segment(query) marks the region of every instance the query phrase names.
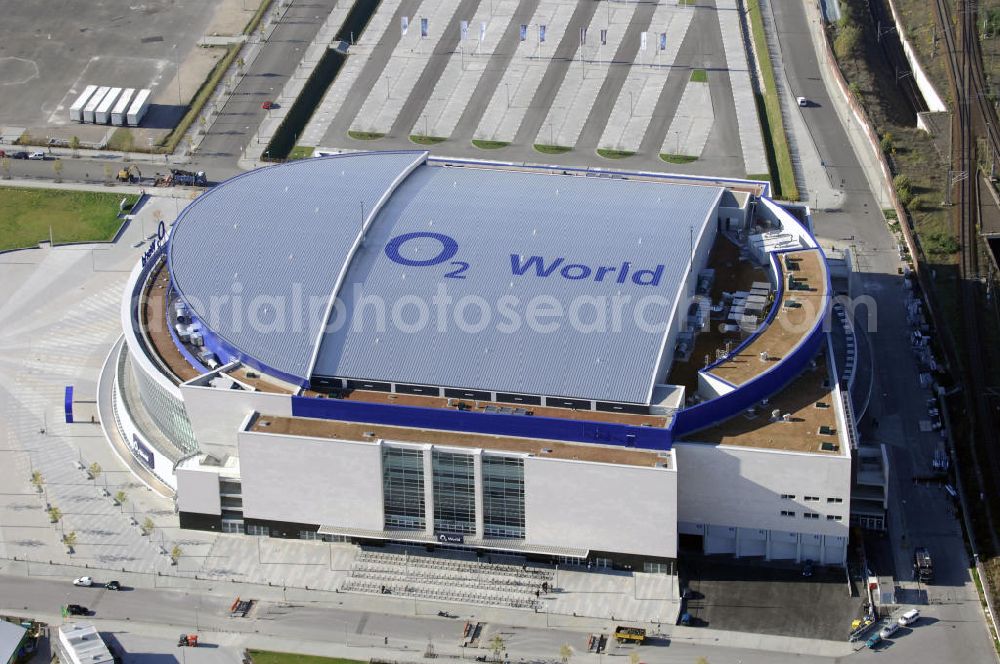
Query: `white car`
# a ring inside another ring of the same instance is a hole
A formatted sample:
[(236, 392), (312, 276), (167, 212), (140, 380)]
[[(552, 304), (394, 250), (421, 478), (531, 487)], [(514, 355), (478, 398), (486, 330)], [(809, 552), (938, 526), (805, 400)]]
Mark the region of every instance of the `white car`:
[(797, 100), (798, 106), (803, 107), (808, 107), (810, 103), (808, 99), (805, 97), (800, 97), (797, 97)]
[(891, 623), (882, 628), (878, 635), (883, 639), (887, 639), (894, 635), (900, 628), (900, 625), (897, 623)]
[(920, 613), (918, 609), (911, 609), (903, 614), (898, 620), (898, 624), (901, 626), (908, 626), (914, 624), (920, 617)]
[(78, 578), (73, 581), (73, 585), (78, 586), (89, 587), (93, 585), (93, 581), (92, 577), (87, 576), (83, 576)]
[(41, 151), (35, 151), (30, 153), (28, 157), (29, 160), (45, 160), (46, 156), (45, 152)]

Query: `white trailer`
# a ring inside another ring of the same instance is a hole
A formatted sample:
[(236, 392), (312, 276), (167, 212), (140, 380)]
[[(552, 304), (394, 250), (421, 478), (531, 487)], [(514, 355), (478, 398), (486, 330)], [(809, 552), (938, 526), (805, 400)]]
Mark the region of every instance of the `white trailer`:
[(122, 93), (112, 110), (111, 115), (111, 124), (117, 126), (123, 126), (126, 122), (128, 109), (131, 104), (135, 89), (127, 88)]
[(110, 86), (102, 86), (97, 89), (94, 94), (89, 100), (84, 108), (82, 119), (82, 122), (89, 123), (94, 123), (96, 110), (103, 100), (103, 99), (111, 89)]
[(95, 123), (100, 124), (109, 124), (111, 117), (111, 110), (121, 94), (123, 88), (115, 87), (110, 90), (106, 95), (95, 111)]
[(149, 100), (151, 93), (151, 89), (142, 89), (136, 95), (127, 113), (127, 124), (130, 126), (138, 126), (149, 107)]
[(89, 100), (97, 89), (98, 85), (87, 85), (84, 90), (77, 98), (71, 106), (69, 110), (69, 117), (70, 121), (83, 122), (83, 110)]

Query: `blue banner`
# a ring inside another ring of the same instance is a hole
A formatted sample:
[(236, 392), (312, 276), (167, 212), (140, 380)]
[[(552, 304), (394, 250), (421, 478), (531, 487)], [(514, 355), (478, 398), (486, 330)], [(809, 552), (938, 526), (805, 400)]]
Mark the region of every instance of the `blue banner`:
[(138, 460), (151, 469), (155, 469), (155, 458), (151, 450), (141, 443), (137, 435), (133, 433), (133, 450), (134, 454)]
[(65, 413), (65, 423), (73, 423), (73, 394), (74, 390), (73, 386), (70, 385), (65, 387), (64, 403)]
[(528, 28), (527, 24), (520, 24), (520, 41), (525, 41), (527, 37), (527, 32)]
[(546, 25), (542, 24), (538, 26), (538, 35), (539, 43), (544, 43), (546, 39)]
[(464, 43), (468, 37), (468, 21), (463, 19), (460, 23), (460, 41)]
[(407, 35), (409, 23), (409, 19), (406, 15), (401, 18), (401, 35), (403, 36)]
[(428, 37), (429, 31), (429, 19), (425, 18), (420, 18), (420, 28), (421, 38), (425, 38)]
[(662, 51), (666, 49), (666, 33), (664, 33), (666, 32), (660, 33), (659, 39), (660, 49)]
[(607, 44), (607, 29), (601, 29), (600, 32), (600, 38), (601, 44), (602, 46)]

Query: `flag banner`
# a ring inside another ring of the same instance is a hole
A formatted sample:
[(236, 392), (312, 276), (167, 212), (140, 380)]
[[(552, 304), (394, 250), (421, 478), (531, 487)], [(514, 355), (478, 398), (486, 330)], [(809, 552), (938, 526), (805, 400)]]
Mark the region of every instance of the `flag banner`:
[(485, 41), (486, 37), (487, 26), (487, 22), (483, 21), (480, 26), (480, 42)]
[(607, 44), (607, 29), (601, 29), (600, 32), (600, 38), (601, 44), (602, 46)]
[(587, 29), (586, 27), (582, 27), (581, 29), (580, 27), (580, 44), (585, 46), (586, 42), (587, 33)]
[(403, 36), (407, 35), (409, 23), (409, 19), (406, 15), (401, 18), (401, 35)]
[(659, 34), (659, 49), (662, 51), (666, 49), (666, 33), (664, 32)]
[(527, 24), (520, 24), (520, 41), (526, 41), (528, 28)]
[(429, 19), (425, 18), (420, 18), (420, 28), (421, 38), (426, 38), (429, 34)]
[(546, 39), (546, 25), (541, 23), (538, 27), (538, 37), (539, 43), (544, 43)]
[(465, 42), (468, 37), (468, 21), (463, 19), (460, 23), (460, 41)]
[(646, 51), (647, 47), (647, 32), (640, 32), (640, 51)]

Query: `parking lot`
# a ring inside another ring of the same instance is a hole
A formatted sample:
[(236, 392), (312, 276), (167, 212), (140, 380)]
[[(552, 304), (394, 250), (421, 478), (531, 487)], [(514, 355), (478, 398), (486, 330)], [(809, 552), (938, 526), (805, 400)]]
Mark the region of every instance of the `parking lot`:
[(843, 569), (815, 567), (812, 577), (804, 578), (800, 566), (786, 565), (780, 566), (759, 561), (739, 561), (686, 555), (681, 562), (682, 583), (686, 581), (691, 592), (685, 608), (692, 616), (694, 625), (715, 629), (838, 641), (846, 640), (851, 621), (858, 615), (863, 599), (858, 597), (851, 597)]

